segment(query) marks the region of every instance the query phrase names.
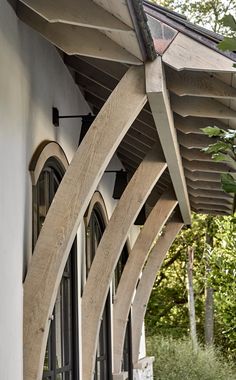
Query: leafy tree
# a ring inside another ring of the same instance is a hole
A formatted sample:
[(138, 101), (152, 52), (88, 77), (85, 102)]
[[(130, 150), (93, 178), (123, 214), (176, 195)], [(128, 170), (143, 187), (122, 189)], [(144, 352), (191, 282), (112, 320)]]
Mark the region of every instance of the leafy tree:
[[(182, 337), (188, 335), (189, 331), (189, 323), (186, 286), (185, 280), (186, 276), (187, 255), (186, 254), (188, 246), (192, 246), (195, 251), (194, 260), (194, 281), (195, 303), (198, 340), (204, 342), (204, 312), (205, 294), (204, 296), (206, 276), (205, 267), (206, 262), (205, 247), (205, 242), (207, 222), (207, 215), (193, 214), (193, 220), (191, 229), (186, 227), (180, 232), (171, 248), (160, 272), (157, 277), (148, 306), (146, 318), (146, 332), (148, 336), (159, 334), (175, 337)], [(236, 287), (236, 225), (232, 216), (226, 217), (220, 216), (216, 218), (212, 218), (212, 224), (213, 248), (210, 257), (211, 272), (207, 279), (209, 285), (214, 289), (215, 337), (215, 344), (223, 349), (228, 355), (236, 358), (236, 305), (235, 301)]]
[(231, 34), (230, 30), (227, 25), (223, 23), (222, 19), (224, 15), (229, 14), (234, 14), (236, 9), (236, 0), (184, 0), (152, 0), (152, 2), (157, 3), (168, 8), (180, 13), (186, 16), (190, 21), (213, 31), (219, 33), (226, 35)]
[(232, 169), (234, 173), (225, 173), (221, 174), (221, 181), (223, 190), (228, 193), (233, 193), (235, 194), (234, 198), (233, 213), (235, 212), (236, 204), (236, 151), (236, 130), (232, 129), (223, 130), (215, 126), (210, 128), (210, 126), (202, 129), (204, 133), (210, 137), (217, 138), (217, 141), (205, 148), (202, 150), (207, 153), (212, 155), (212, 159), (215, 161), (220, 161), (227, 162)]

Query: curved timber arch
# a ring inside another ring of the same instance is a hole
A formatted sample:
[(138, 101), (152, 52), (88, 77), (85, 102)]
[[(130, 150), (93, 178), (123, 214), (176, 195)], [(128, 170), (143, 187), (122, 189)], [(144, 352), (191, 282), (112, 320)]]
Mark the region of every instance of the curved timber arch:
[(36, 244), (31, 262), (29, 266), (24, 285), (24, 320), (23, 324), (24, 344), (24, 380), (41, 380), (47, 338), (50, 325), (50, 318), (56, 298), (57, 291), (70, 250), (75, 236), (91, 198), (111, 158), (115, 152), (120, 142), (143, 107), (147, 100), (144, 82), (144, 67), (135, 68), (131, 67), (123, 77), (106, 102), (94, 121), (74, 156), (62, 180), (48, 213)]
[(162, 153), (158, 152), (158, 145), (154, 145), (153, 149), (149, 152), (136, 171), (126, 188), (111, 217), (97, 250), (84, 290), (82, 301), (82, 334), (83, 356), (83, 379), (91, 380), (93, 376), (93, 371), (101, 317), (108, 291), (116, 265), (128, 235), (129, 230), (154, 186), (167, 166), (163, 157)]
[(133, 361), (134, 365), (138, 362), (139, 354), (139, 347), (143, 323), (148, 301), (150, 297), (153, 286), (158, 272), (166, 255), (174, 240), (177, 234), (183, 226), (182, 218), (178, 215), (174, 215), (174, 216), (167, 224), (162, 235), (158, 239), (156, 244), (149, 255), (146, 265), (143, 271), (142, 276), (138, 285), (135, 295), (132, 307), (132, 315), (133, 321), (132, 325), (133, 345)]
[(178, 203), (178, 202), (173, 191), (168, 192), (163, 194), (157, 202), (145, 223), (144, 226), (139, 235), (130, 254), (121, 277), (118, 287), (114, 304), (113, 320), (114, 338), (114, 369), (116, 373), (120, 372), (125, 333), (128, 317), (130, 310), (133, 296), (139, 277), (152, 245), (155, 240)]

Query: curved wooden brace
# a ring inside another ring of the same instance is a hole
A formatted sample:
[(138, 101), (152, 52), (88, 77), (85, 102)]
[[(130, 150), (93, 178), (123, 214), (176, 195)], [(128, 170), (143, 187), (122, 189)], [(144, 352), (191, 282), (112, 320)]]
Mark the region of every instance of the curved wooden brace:
[(167, 166), (162, 155), (158, 151), (158, 146), (154, 144), (154, 147), (148, 154), (139, 166), (125, 190), (113, 213), (104, 233), (96, 252), (83, 293), (82, 302), (82, 336), (83, 358), (83, 380), (91, 380), (93, 377), (93, 373), (100, 325), (100, 321), (103, 311), (110, 283), (121, 252), (126, 240), (130, 228), (134, 222), (142, 206), (159, 178)]
[(119, 373), (121, 369), (121, 364), (123, 352), (123, 346), (127, 322), (134, 292), (141, 272), (153, 243), (176, 206), (178, 203), (173, 191), (163, 194), (156, 204), (145, 223), (143, 228), (140, 233), (129, 256), (121, 277), (118, 287), (114, 303), (113, 320), (114, 342), (114, 372)]
[(166, 254), (173, 242), (177, 234), (183, 226), (182, 220), (180, 216), (174, 216), (167, 224), (162, 235), (158, 240), (156, 244), (149, 255), (148, 259), (141, 278), (136, 291), (132, 307), (132, 328), (133, 364), (137, 363), (139, 358), (139, 347), (142, 328), (144, 318), (147, 306), (156, 277), (157, 273), (161, 266)]
[(91, 126), (76, 153), (68, 169), (65, 174), (49, 210), (35, 247), (24, 285), (24, 380), (41, 380), (45, 350), (50, 323), (49, 319), (53, 309), (56, 297), (57, 291), (68, 256), (79, 225), (88, 206), (90, 200), (113, 154), (132, 123), (146, 102), (146, 97), (144, 85), (144, 69), (140, 68), (130, 68), (113, 92)]
[(171, 246), (177, 234), (181, 229), (183, 227), (183, 223), (181, 217), (176, 215), (168, 222), (162, 235), (157, 241), (156, 245), (153, 248), (149, 256), (141, 278), (136, 291), (133, 303), (132, 310), (132, 336), (133, 364), (137, 363), (139, 356), (139, 346), (142, 329), (143, 322), (147, 307), (148, 301), (150, 297), (152, 290), (153, 285), (155, 281), (157, 273), (161, 267), (163, 261), (167, 252)]

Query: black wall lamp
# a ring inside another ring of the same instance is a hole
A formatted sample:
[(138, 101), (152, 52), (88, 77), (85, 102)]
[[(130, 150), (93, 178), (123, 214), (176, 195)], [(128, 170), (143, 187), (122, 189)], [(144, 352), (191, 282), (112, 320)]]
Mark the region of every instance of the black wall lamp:
[(82, 120), (82, 124), (91, 126), (91, 124), (94, 120), (96, 116), (95, 116), (90, 113), (86, 115), (59, 115), (59, 110), (55, 107), (53, 107), (52, 110), (52, 120), (53, 124), (55, 127), (59, 127), (59, 121), (60, 119), (77, 118), (81, 118)]
[(60, 119), (79, 118), (80, 118), (82, 119), (82, 123), (79, 141), (79, 146), (82, 141), (92, 123), (96, 117), (96, 115), (91, 115), (93, 114), (89, 113), (86, 115), (59, 115), (59, 110), (55, 107), (53, 107), (52, 110), (52, 120), (53, 124), (55, 127), (59, 127), (59, 123)]

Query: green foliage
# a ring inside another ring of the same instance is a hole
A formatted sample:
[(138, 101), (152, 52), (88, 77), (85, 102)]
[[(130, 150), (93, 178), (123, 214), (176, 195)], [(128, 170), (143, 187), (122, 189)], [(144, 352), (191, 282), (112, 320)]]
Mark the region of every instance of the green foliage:
[(202, 131), (210, 137), (217, 137), (221, 135), (223, 130), (215, 126), (214, 127), (208, 126), (210, 127), (201, 128)]
[(192, 22), (199, 25), (212, 30), (221, 34), (231, 36), (232, 32), (230, 28), (231, 24), (229, 20), (224, 21), (223, 16), (229, 13), (234, 13), (236, 8), (236, 0), (175, 0), (151, 0), (154, 2), (180, 13), (184, 15)]
[(232, 175), (228, 173), (223, 173), (221, 176), (221, 181), (223, 190), (228, 193), (236, 193), (236, 181)]
[(236, 167), (236, 130), (231, 129), (223, 130), (217, 127), (207, 127), (202, 129), (203, 132), (210, 137), (218, 137), (218, 141), (213, 144), (211, 144), (207, 147), (202, 149), (205, 153), (212, 154), (212, 160), (221, 162), (219, 161), (227, 162), (235, 172), (233, 174), (227, 173), (223, 173), (221, 176), (221, 180), (222, 188), (225, 192), (230, 193), (234, 193), (235, 195), (234, 200), (233, 213), (235, 212), (236, 204), (236, 173), (235, 175)]
[(210, 233), (213, 237), (214, 248), (211, 250), (210, 259), (211, 274), (208, 279), (210, 286), (214, 288), (215, 310), (215, 344), (223, 350), (227, 355), (236, 358), (236, 304), (235, 300), (236, 288), (236, 224), (233, 217), (213, 217), (204, 215), (192, 214), (192, 228), (185, 227), (178, 235), (170, 250), (156, 279), (148, 306), (147, 310), (145, 323), (147, 336), (160, 334), (177, 338), (189, 335), (189, 320), (187, 304), (186, 279), (187, 247), (191, 246), (195, 249), (194, 260), (194, 284), (197, 332), (200, 343), (204, 341), (204, 311), (205, 293), (204, 295), (206, 277), (205, 268), (207, 259), (205, 253), (207, 249), (212, 249), (206, 246), (206, 229), (210, 219), (211, 228)]
[(229, 27), (229, 28), (231, 31), (231, 37), (225, 37), (223, 41), (221, 41), (218, 45), (221, 50), (226, 51), (236, 51), (236, 34), (235, 36), (236, 28), (236, 22), (233, 16), (231, 15), (226, 15), (222, 18), (221, 22), (225, 27)]
[(155, 356), (154, 367), (154, 379), (157, 380), (214, 380), (235, 380), (236, 376), (236, 372), (232, 363), (226, 361), (219, 352), (208, 349), (206, 350), (200, 347), (197, 353), (193, 351), (190, 340), (179, 340), (167, 339), (160, 336), (152, 336), (147, 339), (147, 351), (150, 356)]

